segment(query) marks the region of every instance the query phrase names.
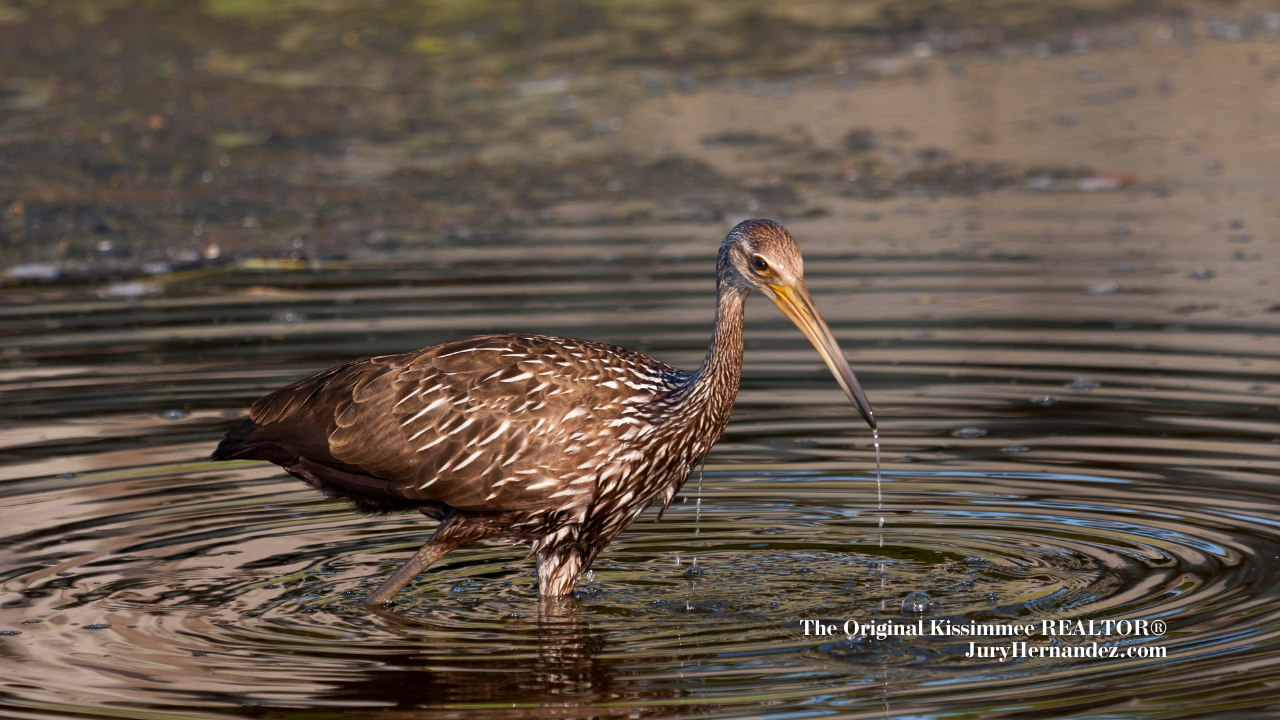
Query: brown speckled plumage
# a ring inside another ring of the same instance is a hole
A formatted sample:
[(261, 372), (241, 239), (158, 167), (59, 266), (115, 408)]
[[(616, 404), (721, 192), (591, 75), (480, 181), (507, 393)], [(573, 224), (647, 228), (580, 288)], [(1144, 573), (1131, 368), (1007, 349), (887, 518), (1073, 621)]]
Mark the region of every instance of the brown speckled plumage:
[[(433, 561), (453, 549), (486, 537), (522, 538), (533, 543), (542, 595), (566, 595), (601, 550), (653, 503), (667, 507), (694, 467), (723, 433), (737, 391), (742, 360), (743, 303), (749, 289), (775, 294), (753, 274), (802, 287), (800, 251), (784, 228), (770, 221), (748, 221), (731, 231), (718, 256), (718, 301), (715, 328), (708, 355), (697, 372), (685, 373), (635, 351), (589, 341), (530, 335), (491, 335), (444, 342), (416, 352), (355, 361), (283, 388), (254, 403), (249, 419), (226, 436), (213, 455), (214, 459), (260, 459), (275, 462), (317, 489), (374, 513), (414, 510), (442, 521), (426, 547), (365, 600), (371, 604), (384, 602)], [(768, 273), (751, 268), (752, 263), (767, 257)]]

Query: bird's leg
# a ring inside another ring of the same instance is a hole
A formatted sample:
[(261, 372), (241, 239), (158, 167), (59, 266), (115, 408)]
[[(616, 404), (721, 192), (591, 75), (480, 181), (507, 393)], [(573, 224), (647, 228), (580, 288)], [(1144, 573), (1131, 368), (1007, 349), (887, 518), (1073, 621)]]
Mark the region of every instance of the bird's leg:
[(366, 596), (362, 604), (366, 607), (377, 607), (389, 602), (396, 594), (427, 568), (446, 554), (481, 537), (472, 533), (460, 532), (461, 526), (446, 520), (440, 525), (427, 543), (411, 558), (400, 567), (377, 588)]
[(538, 575), (540, 596), (547, 597), (570, 595), (581, 573), (585, 571), (589, 563), (576, 548), (563, 546), (538, 551)]

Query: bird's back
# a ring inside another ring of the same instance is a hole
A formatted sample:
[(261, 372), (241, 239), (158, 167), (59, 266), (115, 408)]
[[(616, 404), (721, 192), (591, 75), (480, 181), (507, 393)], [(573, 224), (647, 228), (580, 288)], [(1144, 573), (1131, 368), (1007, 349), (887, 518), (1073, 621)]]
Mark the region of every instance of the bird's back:
[(654, 408), (683, 385), (685, 374), (640, 353), (595, 342), (527, 335), (495, 335), (449, 341), (412, 353), (372, 358), (334, 368), (270, 394), (253, 405), (250, 419), (228, 435), (215, 453), (215, 459), (252, 458), (274, 461), (332, 494), (343, 496), (372, 511), (453, 507), (474, 511), (555, 510), (588, 505), (597, 493), (598, 468), (628, 448), (649, 426)]

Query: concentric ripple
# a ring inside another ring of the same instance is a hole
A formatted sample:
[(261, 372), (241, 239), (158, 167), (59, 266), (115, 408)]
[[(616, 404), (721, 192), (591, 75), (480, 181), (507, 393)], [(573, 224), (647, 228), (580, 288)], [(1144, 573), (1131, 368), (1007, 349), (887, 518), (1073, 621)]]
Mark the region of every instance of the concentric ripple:
[[(747, 365), (732, 425), (708, 463), (700, 494), (695, 477), (659, 524), (652, 509), (603, 554), (572, 600), (540, 602), (525, 548), (492, 541), (454, 552), (404, 590), (392, 611), (367, 613), (358, 600), (426, 540), (432, 524), (409, 516), (366, 518), (315, 494), (268, 464), (206, 462), (213, 444), (259, 394), (349, 358), (408, 349), (471, 332), (521, 329), (615, 341), (689, 368), (697, 364), (710, 326), (713, 240), (531, 240), (525, 253), (548, 259), (517, 272), (491, 247), (454, 248), (450, 266), (410, 257), (391, 272), (352, 265), (299, 273), (234, 271), (168, 287), (164, 296), (130, 303), (96, 299), (91, 288), (49, 286), (0, 308), (18, 321), (4, 325), (0, 449), (0, 704), (13, 717), (409, 716), (429, 709), (497, 717), (681, 715), (713, 709), (729, 715), (931, 715), (971, 711), (990, 718), (1102, 714), (1167, 717), (1270, 707), (1280, 674), (1279, 355), (1272, 316), (1169, 330), (1147, 302), (1105, 297), (1127, 325), (1104, 324), (1073, 289), (1026, 282), (1029, 271), (1058, 265), (1054, 256), (960, 261), (869, 246), (854, 260), (818, 231), (806, 246), (811, 288), (878, 410), (884, 455), (883, 506), (878, 508), (872, 440), (804, 340), (764, 303), (749, 308)], [(948, 626), (1094, 622), (1093, 633), (1015, 638), (1051, 648), (1117, 648), (1118, 657), (972, 657), (973, 645), (1008, 645), (1010, 638), (844, 632), (845, 621)], [(953, 298), (928, 316), (903, 314), (901, 303), (921, 293)], [(1126, 635), (1097, 628), (1127, 620), (1163, 623), (1163, 632)], [(1001, 292), (1026, 301), (987, 316), (968, 309)], [(911, 593), (927, 594), (924, 613), (903, 612)], [(601, 270), (600, 246), (617, 258)], [(474, 277), (450, 278), (464, 264)]]

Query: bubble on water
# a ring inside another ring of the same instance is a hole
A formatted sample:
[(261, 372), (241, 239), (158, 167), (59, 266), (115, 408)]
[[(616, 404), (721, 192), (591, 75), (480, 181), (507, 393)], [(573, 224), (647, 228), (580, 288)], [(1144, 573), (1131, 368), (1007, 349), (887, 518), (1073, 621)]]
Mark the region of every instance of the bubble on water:
[(1057, 399), (1049, 395), (1044, 395), (1040, 397), (1033, 399), (1032, 402), (1045, 407), (1050, 406), (1058, 402)]
[(287, 324), (295, 324), (303, 321), (304, 317), (301, 313), (291, 310), (287, 310), (276, 314), (273, 318), (275, 322)]
[(984, 436), (988, 433), (984, 430), (977, 427), (968, 426), (957, 429), (951, 433), (953, 437), (962, 438), (976, 438)]
[(69, 471), (61, 474), (61, 477), (65, 479), (71, 479), (76, 477), (78, 475), (74, 472)]
[(925, 613), (934, 608), (935, 604), (932, 598), (927, 594), (923, 592), (912, 592), (904, 598), (901, 605), (902, 614), (918, 614)]
[(795, 443), (801, 445), (809, 445), (813, 443), (812, 439), (807, 437), (796, 439)]
[(990, 592), (985, 595), (985, 600), (990, 603), (994, 603), (998, 602), (998, 597), (995, 592)]
[(965, 580), (960, 583), (960, 589), (973, 589), (976, 585), (975, 581), (971, 580)]
[(1210, 279), (1214, 276), (1214, 272), (1208, 268), (1203, 266), (1198, 266), (1190, 275), (1191, 279), (1205, 280)]
[(1088, 377), (1081, 376), (1072, 381), (1069, 387), (1073, 391), (1080, 394), (1087, 394), (1093, 391), (1096, 387), (1095, 383)]
[(1267, 390), (1267, 386), (1262, 384), (1256, 384), (1251, 386), (1251, 390), (1258, 392), (1262, 392)]
[(31, 619), (23, 621), (23, 624), (37, 624), (41, 622), (41, 620), (39, 619)]
[(161, 418), (168, 420), (179, 420), (185, 418), (188, 414), (185, 410), (179, 409), (170, 409), (161, 413)]
[(977, 556), (970, 556), (965, 558), (964, 563), (972, 565), (984, 564), (987, 562), (984, 558)]
[(9, 630), (0, 631), (0, 635), (7, 636), (16, 636), (21, 634), (21, 631)]
[(1118, 273), (1127, 273), (1132, 272), (1133, 268), (1132, 264), (1127, 262), (1119, 262), (1114, 266), (1114, 271)]
[(684, 574), (686, 578), (693, 579), (702, 577), (705, 573), (705, 570), (697, 564), (696, 557), (694, 561), (686, 570)]
[(1019, 444), (1015, 444), (1001, 450), (1004, 453), (1013, 456), (1017, 456), (1028, 452), (1028, 448)]
[(1090, 295), (1104, 295), (1115, 294), (1120, 291), (1120, 286), (1114, 281), (1099, 283), (1090, 286), (1089, 291)]
[(95, 623), (88, 625), (84, 626), (84, 629), (91, 630), (98, 630), (107, 629), (111, 627), (111, 625), (106, 623)]

